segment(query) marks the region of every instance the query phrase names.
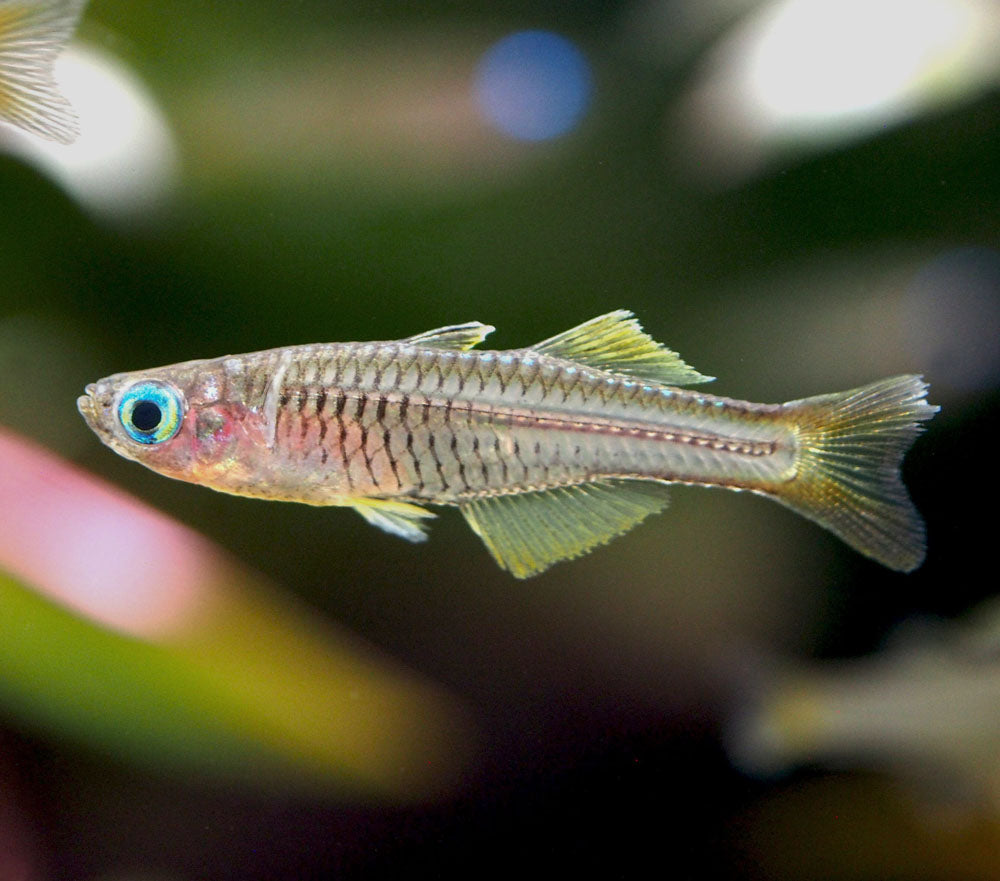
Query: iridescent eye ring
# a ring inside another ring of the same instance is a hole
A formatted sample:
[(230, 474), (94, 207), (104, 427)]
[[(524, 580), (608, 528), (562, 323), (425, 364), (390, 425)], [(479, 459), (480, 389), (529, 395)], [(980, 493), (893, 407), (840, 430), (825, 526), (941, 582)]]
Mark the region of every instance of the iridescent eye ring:
[(118, 408), (118, 416), (120, 424), (131, 439), (142, 444), (158, 444), (170, 440), (180, 428), (183, 414), (183, 408), (180, 393), (170, 385), (152, 381), (143, 381), (132, 386), (123, 393)]

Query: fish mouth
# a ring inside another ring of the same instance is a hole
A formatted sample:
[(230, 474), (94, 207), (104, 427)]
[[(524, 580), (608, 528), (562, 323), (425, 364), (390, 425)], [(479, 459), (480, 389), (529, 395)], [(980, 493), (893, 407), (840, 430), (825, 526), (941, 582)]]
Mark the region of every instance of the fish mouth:
[(97, 396), (98, 392), (96, 385), (92, 383), (85, 386), (85, 394), (77, 398), (77, 409), (89, 427), (96, 433), (102, 436), (111, 434), (102, 423), (101, 418), (102, 408)]
[(96, 386), (92, 383), (85, 386), (85, 394), (77, 397), (77, 407), (82, 416), (90, 423), (95, 414), (94, 403), (94, 394), (96, 390)]

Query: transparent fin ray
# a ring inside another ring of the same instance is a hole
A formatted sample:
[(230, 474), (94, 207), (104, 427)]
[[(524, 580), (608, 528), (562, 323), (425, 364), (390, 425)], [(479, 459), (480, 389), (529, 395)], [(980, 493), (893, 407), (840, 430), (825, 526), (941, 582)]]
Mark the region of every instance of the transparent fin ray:
[(462, 324), (448, 326), (430, 330), (401, 340), (405, 343), (444, 349), (469, 350), (482, 342), (491, 333), (496, 329), (492, 326), (476, 322), (470, 322)]
[(418, 505), (394, 500), (370, 499), (361, 499), (352, 503), (353, 508), (371, 524), (387, 532), (413, 542), (424, 542), (427, 537), (427, 525), (424, 521), (434, 518), (435, 514)]
[(64, 48), (74, 30), (87, 0), (16, 0), (0, 5), (0, 121), (10, 123), (39, 136), (65, 144), (73, 142), (80, 133), (76, 114), (56, 86), (53, 69), (55, 59)]
[(674, 352), (661, 345), (644, 332), (632, 313), (626, 310), (618, 310), (593, 319), (534, 345), (531, 350), (574, 361), (593, 367), (670, 385), (688, 385), (712, 381), (713, 377), (705, 376), (689, 366)]
[(520, 579), (540, 573), (557, 561), (577, 557), (631, 529), (649, 515), (663, 510), (668, 503), (666, 486), (658, 483), (635, 481), (612, 481), (606, 483), (584, 484), (521, 494), (489, 497), (464, 502), (460, 508), (470, 526), (480, 537), (499, 565)]
[(800, 448), (795, 479), (777, 486), (773, 495), (786, 506), (822, 525), (858, 551), (895, 570), (909, 572), (919, 567), (925, 556), (925, 525), (901, 481), (900, 468), (904, 455), (922, 429), (922, 424), (940, 409), (926, 401), (927, 386), (918, 375), (892, 377), (854, 390), (790, 402), (784, 405), (790, 422), (795, 426)]

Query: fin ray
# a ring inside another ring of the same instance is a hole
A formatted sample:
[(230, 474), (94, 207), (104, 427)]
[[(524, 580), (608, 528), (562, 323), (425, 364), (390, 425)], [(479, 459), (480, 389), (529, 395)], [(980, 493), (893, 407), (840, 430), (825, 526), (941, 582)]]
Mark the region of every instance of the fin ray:
[(901, 481), (900, 470), (903, 457), (922, 428), (921, 424), (940, 410), (926, 401), (927, 386), (918, 375), (905, 375), (882, 380), (854, 390), (793, 401), (783, 405), (798, 435), (797, 475), (790, 483), (776, 485), (772, 496), (790, 508), (825, 527), (854, 548), (894, 570), (908, 572), (918, 568), (925, 556), (925, 525)]
[(470, 526), (482, 540), (499, 565), (520, 579), (540, 573), (557, 561), (577, 557), (629, 530), (651, 514), (663, 510), (667, 503), (667, 491), (662, 483), (629, 480), (582, 484), (526, 493), (485, 497), (465, 502), (459, 507)]
[(688, 385), (712, 381), (713, 377), (705, 376), (689, 366), (674, 352), (660, 344), (643, 331), (638, 321), (629, 310), (617, 310), (593, 319), (534, 345), (529, 349), (550, 355), (575, 361), (585, 365), (670, 385)]
[(79, 134), (78, 118), (68, 102), (59, 92), (54, 79), (53, 66), (55, 59), (65, 46), (74, 30), (87, 0), (52, 0), (48, 3), (19, 1), (0, 7), (0, 120), (13, 124), (33, 134), (65, 144), (73, 142)]
[(362, 517), (371, 524), (389, 533), (413, 542), (421, 542), (427, 540), (427, 526), (423, 521), (436, 517), (434, 513), (418, 505), (395, 500), (375, 499), (359, 499), (350, 503)]
[(469, 350), (482, 342), (491, 333), (496, 329), (492, 326), (476, 322), (447, 326), (430, 330), (404, 339), (403, 343), (446, 349)]

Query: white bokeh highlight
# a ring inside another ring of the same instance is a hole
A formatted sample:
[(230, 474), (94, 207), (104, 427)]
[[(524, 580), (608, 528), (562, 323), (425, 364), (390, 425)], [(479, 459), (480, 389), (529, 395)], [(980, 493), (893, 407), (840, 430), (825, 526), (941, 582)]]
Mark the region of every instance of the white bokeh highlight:
[(683, 102), (678, 119), (670, 119), (666, 132), (672, 143), (680, 140), (683, 162), (705, 178), (730, 183), (752, 176), (776, 154), (833, 147), (877, 133), (925, 113), (976, 97), (1000, 78), (1000, 5), (993, 0), (773, 0), (741, 19), (707, 55)]
[(48, 175), (95, 218), (112, 223), (155, 222), (169, 202), (178, 174), (178, 157), (172, 130), (149, 90), (124, 64), (98, 49), (74, 44), (59, 56), (54, 69), (59, 88), (72, 105), (80, 120), (80, 136), (70, 145), (59, 144), (15, 129), (4, 130), (0, 150), (22, 157)]

